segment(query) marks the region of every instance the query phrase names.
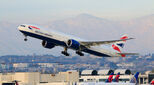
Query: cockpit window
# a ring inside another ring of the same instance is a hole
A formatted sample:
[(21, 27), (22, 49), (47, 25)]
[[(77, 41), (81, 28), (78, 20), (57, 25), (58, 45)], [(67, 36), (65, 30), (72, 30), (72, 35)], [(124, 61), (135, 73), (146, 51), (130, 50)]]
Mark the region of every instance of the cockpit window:
[(22, 27), (27, 27), (24, 25), (19, 25)]

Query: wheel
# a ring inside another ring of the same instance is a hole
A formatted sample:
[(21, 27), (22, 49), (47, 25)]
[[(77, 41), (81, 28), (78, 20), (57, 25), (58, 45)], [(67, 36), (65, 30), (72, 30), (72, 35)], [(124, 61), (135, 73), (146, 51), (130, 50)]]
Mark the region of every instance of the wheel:
[(83, 52), (82, 54), (81, 52), (80, 56), (84, 56)]
[(66, 52), (65, 56), (69, 56), (68, 52), (67, 54)]
[(70, 56), (68, 55), (70, 54), (64, 51), (61, 52), (61, 53), (66, 56)]
[(84, 55), (82, 52), (76, 51), (76, 55), (77, 54), (81, 56), (85, 56)]
[(25, 38), (24, 41), (27, 41), (27, 38)]

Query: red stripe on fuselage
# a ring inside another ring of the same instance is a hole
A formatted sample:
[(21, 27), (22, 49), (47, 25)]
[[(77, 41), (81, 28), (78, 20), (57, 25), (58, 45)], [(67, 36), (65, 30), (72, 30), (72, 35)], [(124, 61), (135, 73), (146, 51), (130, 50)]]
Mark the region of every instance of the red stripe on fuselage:
[(29, 26), (29, 27), (40, 30), (40, 28), (33, 26)]

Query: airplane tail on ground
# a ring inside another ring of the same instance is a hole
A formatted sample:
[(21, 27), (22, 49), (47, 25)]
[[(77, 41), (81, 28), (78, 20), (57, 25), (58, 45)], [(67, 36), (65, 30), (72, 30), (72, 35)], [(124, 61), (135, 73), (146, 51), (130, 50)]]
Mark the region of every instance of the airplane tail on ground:
[(130, 83), (136, 83), (137, 84), (139, 72), (135, 72), (137, 73), (130, 79)]
[(116, 76), (113, 80), (113, 82), (119, 82), (120, 72), (118, 72)]
[(112, 82), (113, 79), (112, 78), (114, 74), (115, 73), (111, 73), (108, 78), (105, 82), (109, 83)]

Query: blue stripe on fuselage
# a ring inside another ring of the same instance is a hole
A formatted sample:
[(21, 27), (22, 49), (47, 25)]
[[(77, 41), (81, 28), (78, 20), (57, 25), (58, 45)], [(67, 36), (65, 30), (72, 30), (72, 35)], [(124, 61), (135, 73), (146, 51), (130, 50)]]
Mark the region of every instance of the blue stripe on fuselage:
[(40, 35), (28, 32), (19, 30), (22, 32), (22, 33), (28, 36), (34, 37), (45, 41), (52, 42), (57, 45), (66, 46), (65, 42), (63, 42), (50, 38)]
[[(28, 32), (24, 31), (20, 31), (22, 30), (19, 31), (28, 36), (29, 36), (37, 38), (45, 41), (52, 42), (57, 45), (60, 45), (65, 47), (66, 45), (66, 43), (61, 41), (50, 38), (40, 35)], [(107, 57), (111, 57), (107, 55), (93, 50), (89, 49), (84, 49), (83, 51), (97, 56)]]

